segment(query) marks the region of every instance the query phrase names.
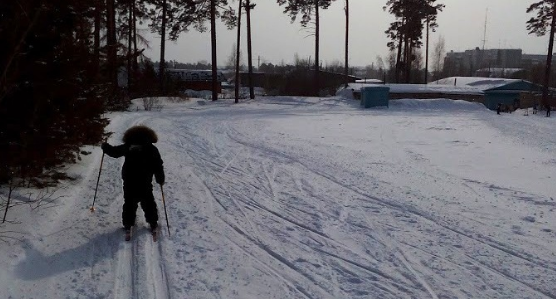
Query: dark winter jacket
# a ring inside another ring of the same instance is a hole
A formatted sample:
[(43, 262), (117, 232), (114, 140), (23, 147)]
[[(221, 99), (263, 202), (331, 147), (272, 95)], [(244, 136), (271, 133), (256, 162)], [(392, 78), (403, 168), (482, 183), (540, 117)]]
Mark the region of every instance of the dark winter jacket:
[(125, 185), (142, 186), (151, 186), (152, 177), (155, 176), (155, 181), (160, 184), (164, 184), (165, 178), (162, 159), (158, 150), (153, 144), (158, 141), (156, 133), (151, 129), (145, 126), (136, 126), (127, 130), (122, 139), (125, 144), (115, 146), (105, 143), (102, 146), (103, 151), (108, 155), (115, 158), (125, 156), (125, 159), (122, 170), (122, 177)]

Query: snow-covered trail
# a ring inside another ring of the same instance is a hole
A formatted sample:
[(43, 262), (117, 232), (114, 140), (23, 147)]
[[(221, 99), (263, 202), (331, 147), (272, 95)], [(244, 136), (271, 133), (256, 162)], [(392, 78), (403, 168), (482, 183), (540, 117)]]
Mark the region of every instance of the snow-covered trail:
[[(539, 219), (553, 203), (547, 200), (551, 190), (535, 177), (525, 181), (522, 189), (499, 182), (473, 178), (490, 171), (499, 171), (466, 164), (480, 159), (489, 142), (513, 143), (514, 139), (499, 135), (500, 131), (493, 129), (486, 134), (467, 141), (475, 130), (486, 130), (492, 113), (472, 107), (456, 115), (436, 115), (432, 113), (401, 115), (391, 120), (391, 116), (379, 112), (375, 119), (333, 101), (302, 105), (281, 100), (281, 102), (200, 109), (192, 113), (176, 112), (176, 116), (167, 115), (164, 121), (175, 131), (161, 134), (168, 137), (170, 160), (179, 165), (177, 186), (186, 183), (191, 198), (183, 198), (170, 188), (171, 196), (200, 206), (179, 212), (181, 216), (195, 214), (183, 238), (177, 237), (186, 249), (190, 239), (201, 239), (213, 250), (186, 250), (185, 254), (196, 258), (182, 266), (189, 270), (177, 280), (193, 279), (192, 287), (182, 291), (189, 296), (198, 297), (223, 296), (285, 298), (344, 298), (369, 297), (384, 298), (461, 296), (466, 297), (504, 297), (521, 293), (554, 296), (548, 284), (538, 283), (538, 277), (554, 277), (553, 243), (519, 236), (523, 225), (531, 224), (549, 236), (554, 234), (546, 218)], [(473, 161), (461, 161), (456, 165), (431, 151), (442, 136), (454, 153)], [(515, 209), (516, 213), (497, 215), (481, 215), (486, 206), (490, 212), (497, 209)], [(522, 276), (513, 272), (516, 265), (535, 271)], [(509, 204), (496, 198), (504, 195), (516, 198)], [(506, 231), (491, 233), (493, 225), (502, 226)], [(499, 161), (511, 168), (516, 166), (501, 156)], [(537, 159), (533, 152), (513, 154)], [(546, 250), (531, 248), (531, 240)], [(423, 136), (407, 135), (408, 128)], [(353, 128), (361, 123), (370, 123), (364, 128)], [(475, 149), (469, 149), (469, 144), (480, 143)], [(472, 288), (453, 286), (468, 283)], [(536, 193), (524, 192), (532, 186)], [(495, 260), (481, 258), (486, 253)], [(424, 147), (425, 152), (419, 153), (419, 144)], [(499, 260), (511, 262), (503, 266)], [(253, 276), (242, 277), (243, 272)]]
[[(160, 253), (163, 249), (161, 243), (154, 243), (139, 213), (138, 228), (135, 233), (134, 240), (127, 243), (123, 241), (123, 231), (120, 219), (123, 196), (121, 189), (120, 169), (123, 161), (105, 156), (95, 205), (96, 210), (93, 214), (89, 210), (93, 199), (102, 153), (98, 148), (94, 148), (92, 155), (70, 172), (74, 173), (77, 181), (65, 183), (49, 197), (57, 197), (51, 207), (34, 209), (27, 217), (36, 223), (27, 223), (25, 237), (20, 250), (12, 254), (14, 272), (5, 274), (8, 284), (0, 292), (0, 298), (170, 298), (165, 274), (164, 261)], [(121, 133), (121, 129), (146, 121), (151, 118), (132, 114), (114, 118), (107, 130)], [(108, 140), (118, 144), (117, 136)]]
[[(151, 126), (160, 136), (158, 147), (164, 159), (167, 182), (164, 187), (172, 236), (168, 236), (162, 205), (159, 200), (162, 234), (158, 243), (153, 243), (145, 227), (142, 211), (138, 211), (138, 227), (132, 242), (124, 243), (120, 220), (122, 197), (120, 177), (121, 160), (105, 157), (96, 214), (86, 210), (94, 191), (101, 156), (97, 148), (78, 184), (68, 196), (70, 203), (55, 211), (59, 219), (43, 227), (15, 255), (15, 274), (5, 274), (18, 282), (10, 289), (0, 291), (4, 298), (204, 298), (556, 298), (556, 226), (554, 222), (554, 180), (556, 173), (554, 119), (504, 115), (500, 117), (475, 104), (447, 101), (395, 101), (389, 109), (361, 110), (355, 104), (337, 99), (263, 98), (242, 104), (208, 103), (169, 104), (159, 112), (129, 112), (114, 115), (108, 130), (115, 132), (109, 141), (116, 144), (125, 130), (136, 123)], [(160, 188), (154, 187), (155, 198), (160, 199)], [(43, 212), (45, 220), (55, 212)], [(38, 262), (40, 271), (32, 271)]]

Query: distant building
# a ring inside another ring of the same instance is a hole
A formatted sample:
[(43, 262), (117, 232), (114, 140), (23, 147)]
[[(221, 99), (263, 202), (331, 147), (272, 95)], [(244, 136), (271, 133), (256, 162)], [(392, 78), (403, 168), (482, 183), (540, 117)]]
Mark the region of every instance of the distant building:
[(406, 99), (406, 98), (417, 99), (428, 99), (443, 98), (457, 100), (463, 100), (471, 102), (475, 102), (484, 103), (484, 92), (477, 88), (469, 86), (461, 86), (433, 84), (400, 84), (388, 83), (384, 84), (356, 83), (350, 83), (347, 88), (340, 88), (336, 94), (336, 95), (359, 100), (362, 98), (361, 94), (363, 89), (370, 86), (381, 86), (389, 88), (388, 96), (389, 100)]
[[(169, 77), (177, 80), (181, 88), (185, 90), (189, 89), (197, 91), (208, 90), (212, 90), (212, 70), (197, 70), (175, 69), (167, 69), (166, 72)], [(222, 82), (227, 81), (222, 71), (217, 71), (217, 79), (218, 83), (217, 92), (221, 93), (222, 89)]]
[[(340, 88), (336, 94), (343, 97), (362, 100), (362, 89), (371, 86), (383, 86), (389, 89), (389, 100), (409, 98), (414, 99), (427, 99), (444, 98), (449, 99), (483, 103), (488, 109), (495, 110), (498, 104), (502, 105), (504, 110), (512, 111), (518, 108), (528, 108), (540, 103), (540, 93), (543, 86), (519, 79), (471, 77), (451, 77), (424, 84), (380, 84), (358, 83), (350, 83), (347, 88)], [(549, 99), (551, 107), (556, 105), (556, 96)]]
[(510, 78), (518, 71), (529, 68), (536, 65), (544, 65), (546, 61), (546, 55), (539, 55), (523, 54), (522, 49), (487, 49), (483, 50), (478, 47), (472, 50), (467, 50), (463, 52), (456, 52), (452, 51), (446, 54), (444, 61), (444, 73), (450, 76), (458, 75), (465, 76), (498, 77)]
[(484, 103), (486, 107), (492, 110), (496, 109), (497, 105), (500, 104), (506, 107), (511, 107), (510, 111), (517, 108), (525, 108), (533, 106), (535, 99), (534, 95), (539, 93), (542, 89), (542, 86), (523, 80), (518, 79), (496, 78), (468, 77), (451, 77), (439, 80), (430, 83), (430, 85), (436, 84), (441, 86), (470, 87), (475, 88), (484, 93)]

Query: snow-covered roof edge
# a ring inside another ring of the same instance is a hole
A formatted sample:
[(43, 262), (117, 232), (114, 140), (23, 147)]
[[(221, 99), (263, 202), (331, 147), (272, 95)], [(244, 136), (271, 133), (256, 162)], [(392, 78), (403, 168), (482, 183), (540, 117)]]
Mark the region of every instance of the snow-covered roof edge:
[(391, 93), (427, 93), (450, 94), (459, 94), (478, 95), (482, 95), (485, 93), (483, 91), (474, 87), (468, 86), (455, 86), (451, 85), (431, 84), (385, 84), (353, 83), (348, 84), (348, 88), (358, 92), (364, 87), (376, 86), (380, 86), (389, 87)]

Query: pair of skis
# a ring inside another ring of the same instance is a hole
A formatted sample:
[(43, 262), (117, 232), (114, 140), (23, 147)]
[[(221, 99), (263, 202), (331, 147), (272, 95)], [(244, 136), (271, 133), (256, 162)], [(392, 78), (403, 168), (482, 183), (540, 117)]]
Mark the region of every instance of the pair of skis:
[[(157, 242), (158, 240), (158, 227), (157, 229), (151, 230), (150, 231), (153, 241), (153, 242)], [(132, 232), (130, 228), (129, 230), (125, 230), (125, 241), (130, 241), (132, 237)]]

